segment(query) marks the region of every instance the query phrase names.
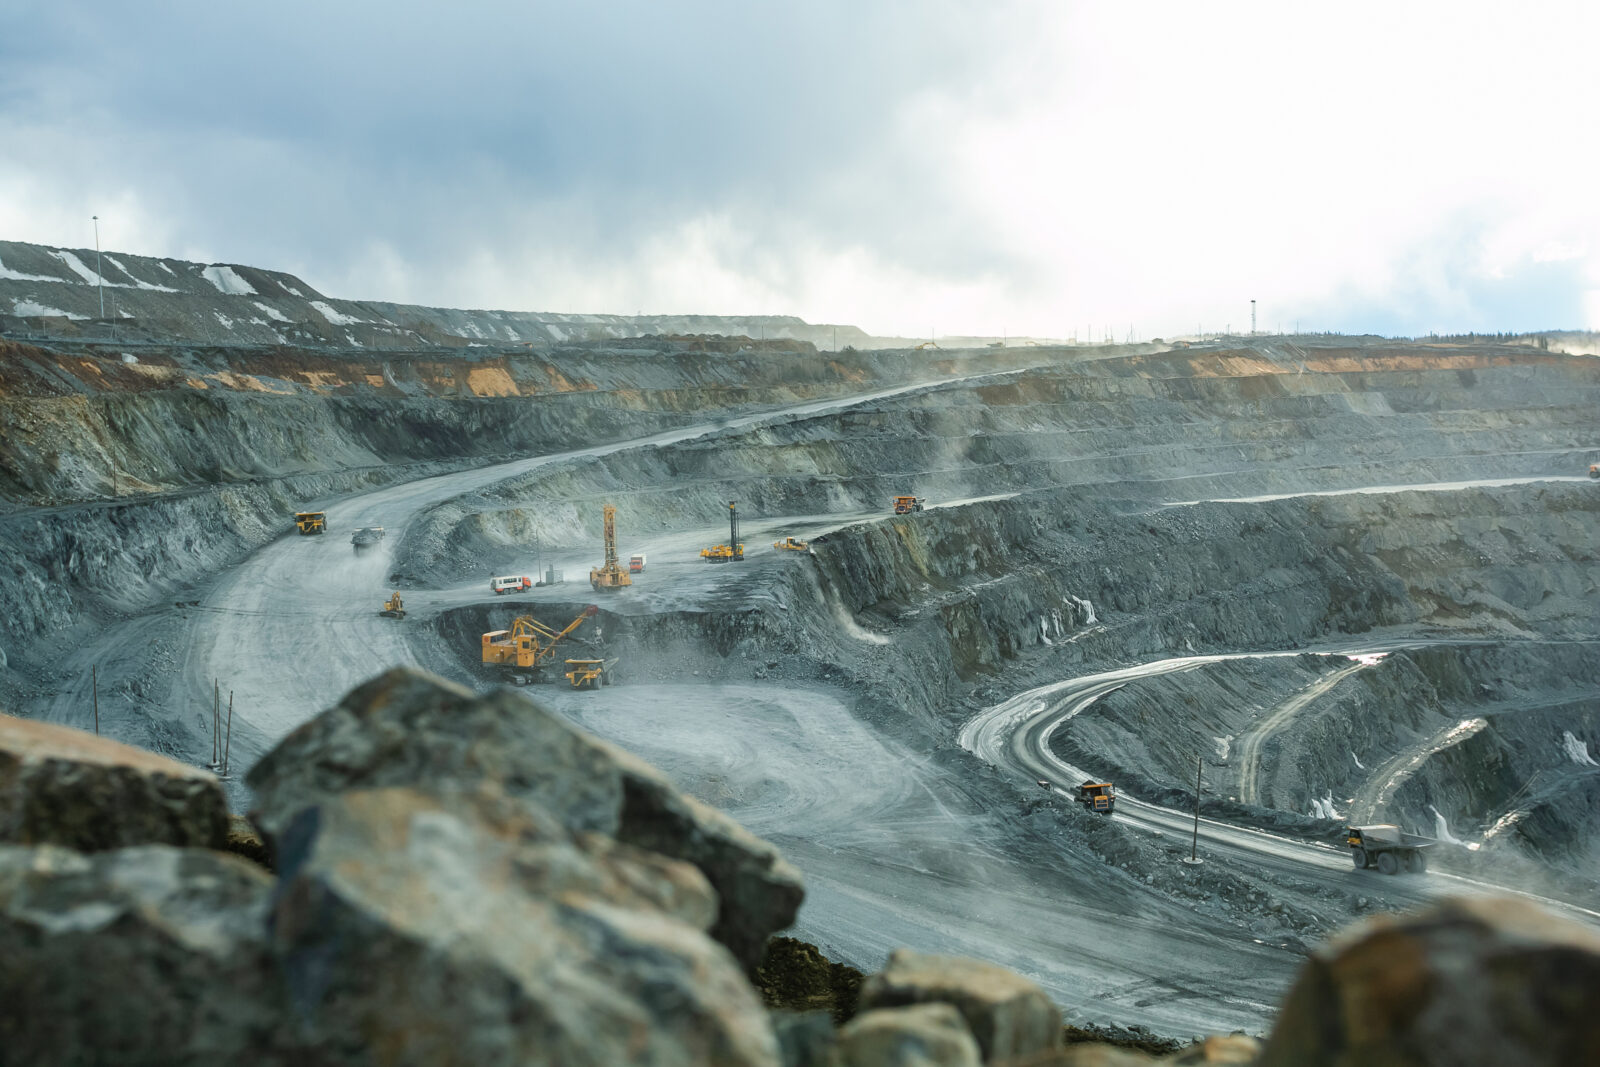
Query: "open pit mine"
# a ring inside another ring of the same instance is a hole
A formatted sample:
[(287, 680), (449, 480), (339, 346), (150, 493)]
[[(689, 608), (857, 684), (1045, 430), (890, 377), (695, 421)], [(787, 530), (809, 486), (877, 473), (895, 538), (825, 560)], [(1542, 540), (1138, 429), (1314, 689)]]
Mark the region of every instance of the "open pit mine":
[(0, 242), (0, 1054), (0, 1063), (1038, 1064), (1176, 1062), (1287, 1064), (1597, 1062), (1600, 1043), (1600, 360), (1560, 337), (1454, 342), (1262, 335), (1127, 345), (914, 346), (796, 320), (472, 312), (335, 299), (282, 272), (108, 254), (100, 293), (84, 252)]

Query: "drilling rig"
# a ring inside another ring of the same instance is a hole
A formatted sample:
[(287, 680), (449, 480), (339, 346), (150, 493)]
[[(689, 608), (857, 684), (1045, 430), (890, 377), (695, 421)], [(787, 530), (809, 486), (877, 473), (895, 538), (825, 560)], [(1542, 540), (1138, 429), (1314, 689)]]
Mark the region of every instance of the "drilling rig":
[(620, 565), (616, 544), (615, 519), (616, 507), (607, 503), (603, 508), (604, 525), (605, 561), (603, 567), (591, 569), (590, 578), (592, 587), (598, 591), (605, 590), (614, 591), (632, 584), (628, 569)]
[(744, 546), (739, 539), (739, 525), (735, 501), (730, 501), (727, 506), (729, 510), (730, 532), (729, 543), (714, 545), (701, 551), (701, 556), (707, 563), (724, 563), (744, 560)]

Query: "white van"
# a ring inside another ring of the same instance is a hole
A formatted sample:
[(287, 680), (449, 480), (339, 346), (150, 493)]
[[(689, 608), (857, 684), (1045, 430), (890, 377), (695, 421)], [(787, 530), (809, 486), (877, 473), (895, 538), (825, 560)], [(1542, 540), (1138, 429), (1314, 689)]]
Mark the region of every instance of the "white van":
[(527, 576), (500, 576), (491, 579), (490, 588), (496, 595), (520, 592), (533, 589), (534, 584), (531, 578)]

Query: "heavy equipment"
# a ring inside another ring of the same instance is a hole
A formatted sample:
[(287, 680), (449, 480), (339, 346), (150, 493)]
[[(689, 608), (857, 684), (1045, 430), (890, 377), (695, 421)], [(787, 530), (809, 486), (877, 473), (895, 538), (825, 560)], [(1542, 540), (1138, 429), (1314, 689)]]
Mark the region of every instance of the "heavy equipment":
[(1087, 781), (1077, 786), (1076, 802), (1083, 805), (1087, 810), (1108, 815), (1114, 814), (1115, 798), (1112, 784)]
[(364, 549), (372, 547), (382, 541), (386, 535), (384, 527), (365, 527), (356, 529), (352, 535), (351, 543), (358, 553)]
[(555, 646), (588, 619), (598, 614), (599, 608), (590, 604), (564, 629), (557, 631), (526, 615), (515, 618), (509, 630), (498, 630), (483, 634), (481, 638), (481, 663), (537, 672), (554, 658)]
[(635, 554), (630, 557), (629, 564), (629, 573), (641, 573), (645, 570), (647, 558), (645, 554)]
[(774, 542), (773, 546), (775, 550), (786, 551), (805, 552), (809, 550), (808, 542), (802, 540), (798, 540), (792, 536), (786, 536), (783, 540)]
[(406, 617), (400, 592), (396, 590), (389, 599), (385, 601), (382, 609), (378, 612), (380, 616), (399, 619)]
[(612, 673), (618, 661), (614, 660), (588, 659), (567, 659), (565, 676), (574, 689), (591, 689), (611, 684), (616, 680)]
[(1589, 477), (1592, 479), (1600, 479), (1600, 464), (1591, 464), (1589, 468)]
[(601, 567), (591, 569), (590, 577), (591, 585), (595, 590), (614, 591), (633, 584), (629, 573), (619, 564), (617, 552), (615, 528), (615, 505), (605, 504), (603, 510), (603, 521), (605, 556), (605, 564)]
[(327, 528), (325, 512), (303, 512), (295, 514), (295, 523), (300, 535), (323, 534)]
[(1365, 826), (1347, 828), (1347, 843), (1350, 847), (1354, 866), (1358, 869), (1376, 867), (1382, 874), (1393, 875), (1403, 870), (1412, 873), (1423, 873), (1427, 866), (1425, 850), (1437, 844), (1437, 840), (1404, 832), (1395, 824), (1376, 824)]
[(707, 563), (724, 563), (744, 560), (744, 546), (739, 537), (739, 523), (735, 501), (730, 501), (727, 506), (729, 510), (730, 536), (728, 543), (715, 545), (701, 551), (701, 556)]
[(925, 499), (909, 495), (895, 496), (893, 503), (893, 511), (895, 515), (907, 514), (924, 510)]

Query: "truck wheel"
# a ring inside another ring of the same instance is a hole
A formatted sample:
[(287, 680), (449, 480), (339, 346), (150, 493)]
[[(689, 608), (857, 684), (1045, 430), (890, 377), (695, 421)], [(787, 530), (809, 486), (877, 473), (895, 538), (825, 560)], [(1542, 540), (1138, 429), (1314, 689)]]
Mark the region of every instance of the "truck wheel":
[(1369, 856), (1364, 848), (1356, 847), (1351, 852), (1353, 862), (1356, 869), (1364, 869), (1368, 867), (1370, 863)]
[(1419, 851), (1411, 853), (1408, 857), (1407, 869), (1410, 873), (1419, 875), (1425, 873), (1427, 869), (1427, 859), (1425, 853)]
[(1393, 852), (1381, 852), (1378, 857), (1377, 864), (1379, 871), (1385, 875), (1396, 875), (1399, 870), (1399, 861)]

